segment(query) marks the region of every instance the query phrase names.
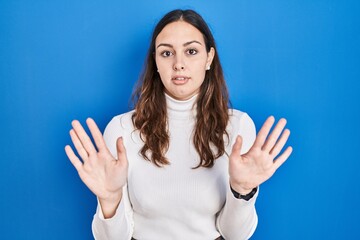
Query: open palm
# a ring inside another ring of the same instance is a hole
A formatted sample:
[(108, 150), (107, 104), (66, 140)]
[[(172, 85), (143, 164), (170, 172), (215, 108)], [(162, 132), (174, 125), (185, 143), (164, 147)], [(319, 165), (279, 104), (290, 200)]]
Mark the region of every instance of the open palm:
[(286, 119), (280, 119), (278, 123), (270, 134), (270, 130), (276, 120), (271, 115), (265, 122), (258, 134), (253, 145), (248, 152), (242, 155), (240, 154), (242, 143), (242, 138), (238, 136), (232, 150), (230, 157), (229, 167), (230, 183), (234, 190), (242, 194), (246, 194), (256, 187), (270, 178), (275, 172), (288, 158), (292, 152), (292, 148), (288, 147), (280, 156), (278, 156), (285, 145), (290, 134), (288, 129), (283, 130), (286, 124)]
[(81, 179), (90, 190), (101, 200), (110, 200), (121, 199), (122, 189), (126, 182), (128, 164), (124, 145), (121, 137), (117, 141), (118, 160), (114, 158), (108, 149), (101, 133), (95, 122), (90, 117), (86, 121), (97, 148), (96, 149), (91, 140), (80, 123), (76, 119), (72, 123), (73, 129), (70, 130), (70, 135), (73, 143), (82, 161), (77, 156), (68, 144), (65, 148), (66, 154), (78, 172)]

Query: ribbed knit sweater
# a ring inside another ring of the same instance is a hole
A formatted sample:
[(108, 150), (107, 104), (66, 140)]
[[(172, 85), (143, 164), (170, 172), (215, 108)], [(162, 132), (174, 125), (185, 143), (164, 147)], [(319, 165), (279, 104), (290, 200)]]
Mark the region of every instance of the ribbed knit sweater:
[[(257, 225), (257, 216), (255, 208), (255, 203), (258, 193), (248, 201), (235, 198), (230, 190), (228, 169), (229, 165), (229, 160), (226, 154), (216, 159), (213, 168), (206, 168), (202, 167), (195, 169), (199, 162), (199, 156), (193, 144), (193, 132), (195, 123), (196, 111), (194, 105), (197, 95), (186, 101), (178, 101), (166, 95), (167, 112), (170, 143), (166, 156), (171, 164), (159, 167), (143, 158), (139, 153), (143, 143), (139, 135), (139, 131), (135, 130), (131, 120), (133, 111), (114, 117), (107, 126), (104, 133), (104, 139), (112, 155), (117, 157), (116, 144), (116, 139), (122, 135), (129, 164), (127, 185), (123, 189), (123, 196), (114, 216), (105, 220), (99, 204), (93, 220), (92, 228), (95, 239), (107, 239), (128, 240), (133, 238), (140, 240), (208, 240), (217, 238), (221, 235), (227, 240), (235, 240), (248, 239), (253, 233)], [(256, 134), (254, 123), (246, 113), (234, 109), (229, 110), (230, 118), (227, 128), (230, 137), (225, 144), (226, 153), (230, 154), (237, 135), (241, 135), (243, 139), (242, 153), (247, 152), (253, 144)]]

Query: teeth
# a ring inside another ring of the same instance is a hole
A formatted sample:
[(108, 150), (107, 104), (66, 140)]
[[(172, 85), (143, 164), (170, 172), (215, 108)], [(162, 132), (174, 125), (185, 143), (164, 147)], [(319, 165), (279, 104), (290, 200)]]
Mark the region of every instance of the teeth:
[(177, 80), (185, 80), (185, 78), (181, 77), (179, 78), (174, 78)]

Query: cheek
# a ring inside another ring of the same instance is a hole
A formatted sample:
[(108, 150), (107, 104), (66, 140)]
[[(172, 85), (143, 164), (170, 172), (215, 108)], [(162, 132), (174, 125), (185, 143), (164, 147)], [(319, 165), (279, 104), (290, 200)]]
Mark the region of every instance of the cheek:
[(206, 65), (206, 60), (205, 56), (202, 56), (196, 59), (192, 59), (189, 63), (189, 66), (192, 70), (198, 72), (196, 73), (205, 71)]
[(170, 82), (172, 72), (164, 66), (158, 66), (158, 73), (160, 76), (160, 78), (164, 85), (167, 85), (168, 82)]
[(164, 59), (160, 57), (156, 57), (155, 60), (156, 65), (158, 70), (161, 71), (166, 70), (171, 64), (172, 63), (168, 60), (170, 59)]
[(167, 70), (166, 63), (165, 65), (164, 61), (159, 61), (156, 57), (155, 61), (157, 69), (157, 71), (160, 76), (161, 80), (165, 79), (168, 71)]
[(190, 65), (191, 71), (196, 78), (201, 81), (204, 79), (206, 71), (206, 62), (202, 61), (196, 61), (198, 62), (194, 62)]

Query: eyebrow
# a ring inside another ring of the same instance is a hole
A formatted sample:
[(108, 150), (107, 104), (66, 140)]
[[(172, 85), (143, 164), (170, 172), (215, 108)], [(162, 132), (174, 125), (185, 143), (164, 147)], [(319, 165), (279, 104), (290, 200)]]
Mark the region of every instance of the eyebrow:
[[(190, 41), (183, 44), (184, 48), (185, 47), (193, 43), (197, 43), (201, 45), (202, 45), (199, 41), (193, 40), (194, 41)], [(160, 48), (158, 47), (163, 46), (173, 48), (173, 45), (165, 43), (163, 43), (159, 44), (156, 48)]]

